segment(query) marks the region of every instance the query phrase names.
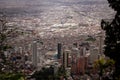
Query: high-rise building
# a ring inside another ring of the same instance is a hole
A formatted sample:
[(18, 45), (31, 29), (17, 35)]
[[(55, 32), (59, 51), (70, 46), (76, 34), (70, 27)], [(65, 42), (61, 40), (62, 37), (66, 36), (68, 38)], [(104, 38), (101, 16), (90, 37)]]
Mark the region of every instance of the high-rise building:
[(82, 46), (81, 45), (79, 49), (77, 48), (73, 48), (72, 51), (72, 58), (71, 69), (71, 73), (74, 75), (84, 74), (85, 72), (86, 67), (87, 65), (87, 61), (86, 60), (88, 59), (85, 59), (86, 52), (86, 48)]
[(83, 47), (83, 46), (79, 48), (80, 50), (80, 56), (85, 56), (86, 52), (86, 47)]
[(37, 42), (35, 41), (33, 41), (32, 46), (32, 62), (35, 67), (37, 67)]
[(72, 50), (72, 54), (70, 55), (72, 55), (71, 68), (71, 73), (73, 74), (77, 74), (77, 60), (80, 56), (79, 49), (75, 47), (73, 47)]
[(71, 74), (76, 74), (77, 66), (77, 62), (76, 55), (72, 55), (71, 68)]
[(59, 60), (61, 58), (62, 48), (62, 44), (60, 43), (58, 43), (57, 48), (58, 53), (57, 56)]
[(85, 57), (81, 57), (77, 59), (77, 72), (76, 70), (77, 74), (84, 74), (85, 70)]
[(70, 66), (70, 57), (69, 59), (70, 54), (70, 50), (65, 50), (63, 53), (63, 67), (66, 68)]
[(94, 48), (90, 50), (89, 63), (93, 64), (97, 59), (98, 61), (99, 55), (99, 49), (98, 48)]

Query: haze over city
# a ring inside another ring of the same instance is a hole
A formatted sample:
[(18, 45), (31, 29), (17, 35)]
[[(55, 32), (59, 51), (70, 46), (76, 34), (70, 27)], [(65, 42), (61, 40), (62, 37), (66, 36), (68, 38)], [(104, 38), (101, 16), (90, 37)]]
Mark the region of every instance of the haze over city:
[[(20, 23), (20, 27), (23, 27), (27, 29), (34, 29), (34, 28), (38, 31), (41, 36), (45, 35), (45, 33), (48, 35), (58, 34), (60, 33), (62, 35), (67, 35), (71, 33), (76, 34), (92, 34), (90, 35), (96, 34), (100, 27), (100, 23), (101, 19), (111, 18), (112, 17), (113, 12), (108, 6), (108, 4), (106, 0), (68, 0), (30, 0), (0, 0), (0, 13), (3, 13), (13, 18), (13, 21), (15, 21), (17, 25)], [(107, 17), (110, 16), (111, 16), (111, 17)], [(18, 21), (19, 23), (17, 23)], [(86, 32), (87, 31), (89, 32)]]

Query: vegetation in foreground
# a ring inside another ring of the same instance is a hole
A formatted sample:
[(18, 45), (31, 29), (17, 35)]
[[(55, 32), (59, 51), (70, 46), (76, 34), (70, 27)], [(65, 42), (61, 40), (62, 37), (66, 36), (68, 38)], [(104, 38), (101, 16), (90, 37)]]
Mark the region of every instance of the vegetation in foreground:
[(113, 77), (113, 80), (120, 80), (120, 50), (119, 52), (120, 48), (120, 0), (108, 0), (109, 4), (109, 6), (113, 9), (114, 9), (115, 12), (116, 10), (116, 14), (114, 18), (114, 19), (109, 20), (105, 21), (107, 20), (102, 20), (101, 25), (102, 29), (105, 30), (106, 37), (105, 40), (105, 46), (106, 44), (105, 48), (105, 52), (104, 52), (106, 56), (107, 56), (114, 60), (115, 62), (115, 69)]

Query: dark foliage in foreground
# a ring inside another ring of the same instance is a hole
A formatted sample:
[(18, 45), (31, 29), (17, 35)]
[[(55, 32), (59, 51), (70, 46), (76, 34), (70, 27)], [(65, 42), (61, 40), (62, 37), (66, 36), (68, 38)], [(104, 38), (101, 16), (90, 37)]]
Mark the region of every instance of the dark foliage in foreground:
[(106, 35), (105, 42), (105, 46), (106, 44), (105, 48), (105, 52), (104, 50), (105, 55), (109, 57), (114, 60), (115, 60), (116, 64), (115, 62), (115, 70), (113, 78), (114, 76), (114, 80), (119, 80), (120, 78), (120, 0), (108, 0), (110, 7), (116, 11), (116, 15), (115, 15), (114, 19), (108, 20), (102, 20), (101, 25), (102, 29), (105, 30)]

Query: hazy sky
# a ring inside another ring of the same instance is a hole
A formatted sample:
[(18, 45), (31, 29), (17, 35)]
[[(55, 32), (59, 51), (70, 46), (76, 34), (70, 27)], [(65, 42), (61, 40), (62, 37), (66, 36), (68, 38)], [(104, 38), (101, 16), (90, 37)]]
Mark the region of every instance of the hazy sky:
[[(38, 25), (42, 25), (41, 31), (42, 30), (44, 32), (49, 32), (46, 30), (51, 30), (49, 29), (45, 29), (51, 27), (55, 24), (59, 24), (62, 22), (60, 21), (66, 20), (67, 23), (74, 23), (79, 24), (77, 23), (84, 24), (82, 23), (89, 25), (93, 25), (93, 24), (98, 26), (100, 23), (101, 19), (105, 18), (106, 19), (111, 16), (113, 15), (112, 9), (110, 8), (109, 7), (109, 3), (108, 5), (107, 0), (0, 0), (0, 13), (3, 13), (8, 14), (6, 15), (14, 18), (14, 17), (22, 21), (23, 21), (23, 23), (20, 24), (24, 24), (23, 26), (33, 27), (33, 26), (37, 24)], [(27, 18), (28, 22), (24, 22), (26, 20), (22, 20), (26, 18)], [(43, 28), (43, 24), (45, 27), (46, 28)], [(49, 27), (46, 26), (50, 25), (49, 26)], [(36, 20), (38, 21), (33, 21)], [(47, 25), (44, 24), (49, 24)], [(72, 20), (71, 18), (72, 16)]]
[(49, 8), (52, 7), (50, 8), (54, 7), (53, 8), (61, 6), (69, 6), (78, 5), (76, 6), (83, 5), (92, 5), (90, 6), (97, 5), (101, 5), (105, 4), (106, 5), (107, 0), (0, 0), (0, 10), (7, 12), (14, 11), (15, 12), (19, 11), (18, 12), (26, 11), (27, 12), (31, 12), (32, 11), (33, 13), (34, 9), (36, 11), (41, 11), (39, 10)]
[(6, 7), (10, 6), (8, 7), (20, 7), (32, 5), (52, 5), (50, 4), (54, 5), (59, 3), (60, 4), (67, 4), (65, 5), (70, 4), (79, 4), (77, 3), (82, 4), (95, 4), (93, 3), (100, 4), (108, 1), (106, 0), (0, 0), (0, 6)]

